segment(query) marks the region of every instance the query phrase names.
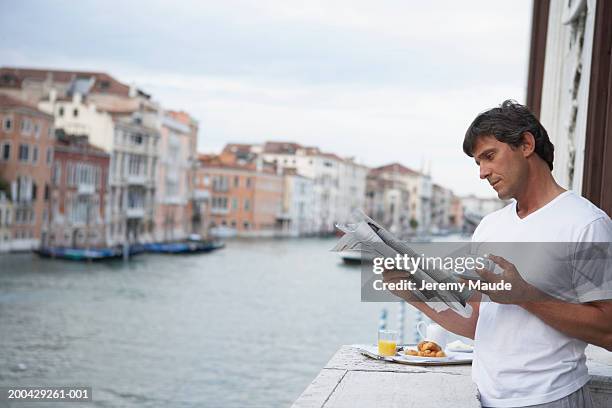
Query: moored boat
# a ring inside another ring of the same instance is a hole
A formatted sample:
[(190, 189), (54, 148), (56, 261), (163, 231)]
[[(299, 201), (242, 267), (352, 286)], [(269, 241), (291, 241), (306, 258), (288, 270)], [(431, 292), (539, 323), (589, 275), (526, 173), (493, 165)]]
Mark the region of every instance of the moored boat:
[(179, 254), (202, 253), (210, 252), (224, 247), (225, 243), (218, 241), (198, 241), (189, 240), (185, 241), (160, 243), (153, 243), (143, 244), (143, 247), (146, 252), (168, 254)]
[[(96, 261), (114, 259), (119, 259), (123, 257), (124, 251), (122, 247), (90, 248), (54, 247), (42, 246), (34, 251), (36, 254), (42, 257), (78, 261)], [(132, 246), (129, 250), (129, 255), (132, 256), (142, 252), (139, 246)]]
[(360, 265), (363, 263), (367, 263), (373, 261), (374, 255), (370, 253), (366, 252), (356, 251), (345, 251), (340, 253), (340, 255), (344, 263), (348, 265)]

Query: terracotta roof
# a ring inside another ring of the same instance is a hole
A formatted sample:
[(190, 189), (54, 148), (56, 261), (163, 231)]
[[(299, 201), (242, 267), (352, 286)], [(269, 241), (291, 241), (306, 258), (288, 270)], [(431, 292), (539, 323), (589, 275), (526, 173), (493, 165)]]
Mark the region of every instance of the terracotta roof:
[(36, 112), (36, 113), (44, 115), (52, 118), (52, 115), (45, 113), (40, 110), (34, 105), (23, 100), (6, 95), (0, 93), (0, 108), (25, 108)]
[(212, 159), (216, 155), (212, 153), (199, 153), (198, 156), (198, 160), (200, 161), (204, 161)]
[(332, 159), (340, 161), (344, 161), (345, 160), (333, 153), (329, 153), (319, 152), (318, 153), (314, 153), (313, 155), (317, 155), (331, 159)]
[(220, 155), (221, 159), (226, 163), (235, 163), (238, 165), (242, 166), (253, 163), (254, 164), (258, 156), (253, 150), (253, 145), (247, 144), (230, 143), (225, 146)]
[(255, 170), (255, 163), (250, 162), (248, 163), (239, 163), (235, 157), (229, 155), (205, 154), (200, 154), (198, 159), (202, 166), (210, 167), (225, 168), (244, 169), (248, 170), (251, 169)]
[(129, 114), (141, 110), (141, 105), (140, 101), (134, 98), (129, 98), (101, 95), (94, 95), (88, 99), (100, 110), (112, 114)]
[(222, 154), (218, 155), (214, 154), (200, 154), (198, 157), (200, 164), (204, 167), (222, 169), (229, 169), (249, 171), (256, 173), (276, 174), (276, 165), (269, 162), (262, 162), (259, 172), (257, 169), (257, 165), (254, 161), (248, 162), (244, 162), (226, 154)]
[(294, 155), (299, 151), (307, 156), (319, 156), (339, 161), (353, 164), (358, 166), (362, 166), (355, 163), (352, 158), (344, 159), (334, 153), (322, 152), (318, 147), (310, 146), (303, 146), (297, 143), (291, 142), (275, 142), (267, 141), (263, 146), (263, 153), (274, 154), (279, 154)]
[(370, 172), (374, 174), (379, 174), (389, 172), (395, 172), (403, 174), (419, 175), (422, 174), (405, 166), (399, 163), (395, 162), (396, 163), (391, 163), (386, 165), (371, 169)]
[(103, 149), (89, 143), (87, 136), (63, 134), (60, 133), (55, 143), (55, 148), (60, 151), (75, 152), (89, 154), (94, 154), (100, 156), (105, 156), (110, 159), (110, 155)]
[(180, 111), (166, 110), (166, 114), (176, 120), (182, 123), (189, 125), (197, 125), (197, 121), (188, 113), (183, 111)]
[(227, 143), (223, 150), (223, 152), (237, 153), (240, 152), (250, 153), (253, 146), (252, 144)]
[(47, 69), (15, 68), (14, 67), (0, 67), (0, 88), (21, 88), (24, 80), (28, 80), (44, 81), (48, 79), (57, 82), (70, 83), (76, 78), (84, 78), (91, 77), (95, 78), (95, 82), (92, 88), (92, 92), (116, 94), (124, 96), (129, 96), (130, 87), (107, 74), (102, 72), (80, 71), (70, 71)]
[(298, 150), (304, 148), (300, 144), (292, 142), (268, 142), (270, 141), (264, 143), (263, 150), (264, 153), (279, 154), (295, 154)]

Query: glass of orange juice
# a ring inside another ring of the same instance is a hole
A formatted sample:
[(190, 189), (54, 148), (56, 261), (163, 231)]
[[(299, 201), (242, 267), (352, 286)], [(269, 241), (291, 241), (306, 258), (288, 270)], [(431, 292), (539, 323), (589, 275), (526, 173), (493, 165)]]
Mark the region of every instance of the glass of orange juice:
[(378, 354), (381, 356), (393, 356), (396, 354), (398, 335), (398, 331), (394, 330), (379, 330), (378, 335)]

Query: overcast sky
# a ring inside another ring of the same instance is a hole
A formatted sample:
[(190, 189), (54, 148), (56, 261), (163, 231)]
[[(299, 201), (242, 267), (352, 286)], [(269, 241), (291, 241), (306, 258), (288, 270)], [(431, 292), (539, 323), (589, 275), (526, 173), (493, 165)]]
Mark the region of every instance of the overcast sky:
[(169, 109), (186, 110), (200, 122), (199, 151), (216, 153), (228, 142), (260, 143), (267, 140), (294, 141), (345, 156), (354, 156), (361, 162), (373, 167), (396, 161), (418, 170), (429, 161), (433, 180), (462, 194), (495, 195), (486, 182), (479, 180), (477, 165), (460, 150), (464, 132), (476, 114), (509, 98), (525, 101), (531, 12), (531, 1), (340, 1), (245, 0), (233, 1), (22, 1), (5, 3), (0, 18), (0, 65), (104, 71), (124, 82), (136, 84)]

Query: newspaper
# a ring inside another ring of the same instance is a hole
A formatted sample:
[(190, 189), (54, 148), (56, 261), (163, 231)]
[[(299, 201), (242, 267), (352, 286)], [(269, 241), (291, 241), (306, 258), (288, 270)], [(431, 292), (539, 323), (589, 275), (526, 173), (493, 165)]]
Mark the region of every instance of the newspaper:
[[(336, 252), (353, 251), (367, 252), (377, 257), (393, 258), (398, 254), (403, 255), (405, 254), (412, 258), (420, 256), (404, 242), (399, 240), (377, 223), (361, 211), (357, 210), (353, 214), (355, 223), (339, 224), (335, 225), (338, 229), (345, 233), (331, 250)], [(450, 308), (462, 316), (467, 317), (471, 316), (472, 308), (467, 302), (472, 294), (472, 290), (464, 289), (463, 291), (453, 290), (413, 290), (414, 295), (437, 312)], [(417, 268), (414, 274), (407, 274), (407, 279), (413, 280), (419, 289), (423, 281), (430, 283), (438, 282), (451, 283), (456, 283), (460, 280), (449, 271), (434, 269)]]

